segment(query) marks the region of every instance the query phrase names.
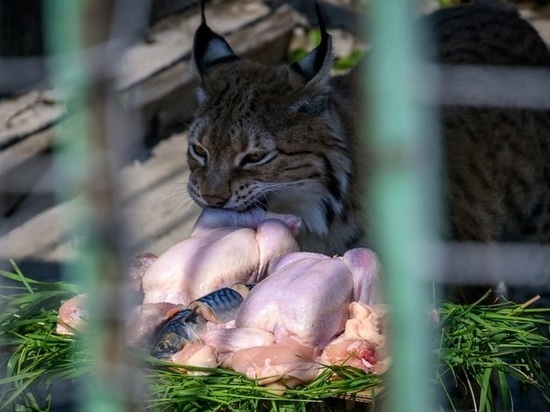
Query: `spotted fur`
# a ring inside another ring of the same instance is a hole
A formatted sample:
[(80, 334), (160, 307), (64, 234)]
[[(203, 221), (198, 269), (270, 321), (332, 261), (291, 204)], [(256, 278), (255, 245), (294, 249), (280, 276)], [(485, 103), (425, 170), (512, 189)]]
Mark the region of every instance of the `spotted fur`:
[(332, 79), (329, 75), (331, 64), (330, 38), (324, 29), (321, 45), (296, 64), (274, 67), (268, 67), (236, 57), (222, 38), (209, 30), (203, 23), (195, 38), (195, 57), (202, 81), (199, 97), (202, 103), (189, 132), (188, 160), (192, 173), (188, 185), (189, 194), (201, 207), (220, 207), (241, 211), (254, 207), (261, 207), (276, 212), (291, 213), (302, 217), (303, 224), (298, 241), (302, 249), (330, 254), (342, 253), (361, 242), (363, 231), (360, 206), (361, 192), (360, 176), (352, 154), (358, 152), (354, 138), (355, 128), (353, 114), (349, 112), (350, 92), (346, 83), (348, 78)]
[[(550, 242), (550, 112), (544, 110), (476, 107), (446, 107), (442, 111), (442, 124), (445, 137), (446, 163), (449, 175), (449, 181), (447, 197), (451, 220), (452, 239), (468, 241), (507, 241)], [(550, 53), (537, 32), (514, 11), (495, 5), (473, 5), (439, 11), (430, 18), (437, 41), (437, 58), (441, 63), (516, 67), (526, 66), (550, 69)], [(473, 88), (480, 86), (474, 82), (469, 86)]]
[[(344, 77), (329, 78), (330, 59), (330, 37), (324, 32), (322, 44), (297, 64), (269, 67), (238, 58), (224, 39), (212, 32), (203, 21), (195, 37), (195, 59), (202, 80), (199, 95), (201, 104), (189, 134), (188, 160), (192, 172), (188, 187), (190, 195), (202, 207), (221, 207), (240, 211), (257, 206), (274, 211), (299, 215), (303, 220), (303, 230), (298, 240), (302, 249), (330, 254), (341, 253), (366, 242), (362, 208), (364, 166), (368, 158), (358, 139), (358, 125), (362, 112), (353, 73)], [(445, 106), (441, 111), (444, 139), (446, 168), (449, 178), (446, 191), (450, 218), (450, 235), (456, 240), (513, 240), (550, 241), (550, 116), (548, 112)], [(513, 12), (477, 5), (440, 11), (429, 18), (436, 35), (438, 61), (450, 64), (534, 65), (550, 66), (548, 51), (534, 30)]]

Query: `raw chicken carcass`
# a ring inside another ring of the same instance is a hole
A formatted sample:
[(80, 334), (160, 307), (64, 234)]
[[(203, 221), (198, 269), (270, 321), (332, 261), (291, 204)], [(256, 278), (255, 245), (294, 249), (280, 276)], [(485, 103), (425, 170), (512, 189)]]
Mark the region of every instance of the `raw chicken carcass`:
[(58, 319), (56, 330), (57, 334), (72, 335), (74, 330), (82, 331), (86, 321), (84, 320), (88, 318), (88, 311), (87, 302), (88, 298), (86, 294), (82, 294), (73, 297), (62, 304), (59, 310)]
[(264, 277), (272, 262), (284, 255), (299, 250), (294, 237), (299, 233), (300, 219), (292, 215), (283, 215), (266, 212), (258, 209), (241, 213), (220, 209), (205, 209), (199, 218), (189, 238), (173, 246), (157, 258), (142, 277), (142, 286), (144, 294), (144, 303), (169, 302), (175, 304), (185, 305), (215, 290), (238, 283), (256, 283)]
[[(173, 355), (171, 360), (176, 363), (189, 367), (196, 366), (200, 368), (213, 368), (217, 367), (219, 363), (217, 357), (213, 348), (201, 342), (189, 344), (182, 350)], [(189, 374), (190, 375), (208, 375), (208, 372), (200, 371), (187, 370), (183, 368), (181, 371)]]
[(294, 387), (305, 382), (309, 382), (317, 377), (322, 366), (314, 361), (315, 357), (313, 348), (302, 345), (289, 337), (278, 342), (263, 347), (255, 346), (235, 352), (225, 364), (230, 363), (230, 368), (251, 378), (257, 380), (259, 384), (266, 385), (278, 382), (284, 383), (286, 387)]
[(368, 372), (382, 373), (388, 369), (390, 360), (386, 348), (386, 324), (387, 305), (381, 305), (368, 306), (359, 302), (352, 302), (349, 307), (349, 318), (346, 323), (344, 332), (334, 340), (330, 342), (317, 361), (321, 364), (338, 365), (350, 365)]
[(143, 276), (156, 260), (158, 257), (150, 252), (146, 252), (135, 257), (130, 264), (129, 273), (129, 282), (131, 290), (137, 292), (141, 290), (141, 285)]
[(322, 351), (332, 338), (343, 331), (348, 315), (348, 306), (353, 300), (367, 304), (375, 304), (380, 302), (381, 295), (378, 275), (379, 267), (376, 255), (368, 249), (358, 248), (346, 252), (343, 257), (330, 258), (324, 255), (312, 253), (293, 253), (283, 257), (275, 264), (272, 273), (252, 290), (238, 312), (235, 323), (236, 327), (256, 328), (274, 333), (277, 340), (289, 336), (299, 343)]
[[(378, 275), (379, 267), (376, 255), (368, 249), (354, 249), (339, 257), (331, 258), (327, 256), (313, 253), (293, 253), (283, 257), (275, 264), (269, 276), (252, 289), (247, 299), (242, 303), (235, 321), (236, 328), (223, 331), (224, 343), (219, 339), (220, 333), (207, 334), (206, 342), (213, 347), (227, 347), (227, 341), (240, 340), (240, 330), (246, 329), (248, 334), (255, 330), (262, 334), (271, 333), (275, 342), (262, 347), (255, 343), (246, 347), (239, 345), (237, 350), (224, 361), (224, 365), (241, 372), (263, 384), (269, 384), (279, 381), (290, 387), (314, 379), (320, 371), (319, 355), (336, 336), (342, 333), (349, 318), (350, 303), (358, 301), (368, 304), (380, 303), (381, 295)], [(374, 348), (366, 341), (353, 348), (348, 345), (343, 349), (353, 351), (373, 361)], [(367, 324), (362, 329), (370, 330)], [(363, 337), (356, 337), (359, 342)]]

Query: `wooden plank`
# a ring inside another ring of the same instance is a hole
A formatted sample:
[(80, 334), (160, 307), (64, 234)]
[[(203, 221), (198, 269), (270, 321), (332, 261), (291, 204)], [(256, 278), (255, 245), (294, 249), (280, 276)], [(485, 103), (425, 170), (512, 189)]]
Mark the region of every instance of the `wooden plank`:
[[(189, 62), (192, 43), (193, 32), (200, 23), (200, 19), (195, 10), (192, 15), (180, 16), (164, 23), (169, 28), (158, 28), (152, 36), (151, 43), (141, 43), (128, 50), (121, 65), (118, 85), (122, 92), (120, 97), (127, 103), (129, 108), (140, 108), (168, 97), (169, 103), (153, 109), (146, 107), (146, 113), (156, 112), (161, 108), (165, 109), (175, 101), (170, 94), (176, 91), (179, 97), (193, 102), (192, 84), (196, 77)], [(258, 0), (249, 0), (244, 2), (229, 2), (212, 6), (208, 13), (209, 24), (222, 33), (229, 32), (228, 39), (235, 46), (237, 52), (267, 63), (279, 63), (283, 59), (292, 29), (300, 20), (299, 15), (286, 6), (281, 7), (263, 21), (257, 21), (269, 13), (270, 9)], [(5, 149), (32, 134), (58, 122), (63, 114), (63, 103), (60, 97), (50, 90), (35, 90), (17, 97), (0, 101), (0, 150)], [(171, 113), (169, 109), (163, 113), (164, 118), (170, 119)], [(241, 30), (236, 30), (255, 21), (259, 22)], [(194, 108), (190, 106), (188, 113)]]
[(56, 93), (51, 90), (34, 90), (19, 96), (8, 99), (0, 100), (0, 151), (4, 150), (9, 147), (23, 140), (28, 136), (45, 129), (59, 121), (64, 112), (64, 108), (60, 103), (60, 98)]
[[(188, 170), (185, 159), (186, 141), (184, 136), (179, 135), (161, 143), (155, 150), (155, 155), (144, 164), (136, 163), (122, 172), (121, 177), (125, 190), (124, 210), (130, 217), (134, 231), (128, 241), (131, 253), (149, 250), (158, 253), (185, 237), (198, 214), (199, 210), (187, 196), (185, 186)], [(181, 119), (190, 119), (194, 106), (194, 89), (197, 79), (188, 60), (179, 62), (124, 91), (121, 96), (129, 110), (142, 110), (147, 120), (160, 115), (163, 127), (167, 127)], [(0, 259), (47, 261), (61, 261), (73, 255), (72, 244), (65, 227), (67, 216), (71, 216), (71, 208), (76, 207), (74, 202), (53, 207), (16, 228), (0, 239)], [(291, 7), (283, 6), (265, 18), (226, 36), (236, 51), (241, 55), (268, 63), (280, 63), (285, 55), (292, 31), (302, 18)], [(37, 154), (53, 142), (53, 129), (48, 129), (19, 147), (20, 153), (15, 154), (15, 146), (5, 153), (1, 153), (0, 164), (7, 159), (11, 159), (0, 171), (15, 170), (17, 164), (32, 158), (32, 150)]]
[[(286, 47), (290, 39), (291, 32), (296, 25), (303, 22), (303, 18), (288, 6), (282, 6), (270, 16), (254, 25), (243, 29), (226, 36), (228, 42), (237, 54), (268, 64), (281, 63), (287, 51)], [(144, 107), (159, 100), (180, 88), (186, 88), (192, 83), (197, 81), (197, 74), (195, 73), (189, 58), (172, 65), (142, 81), (138, 84), (122, 91), (121, 96), (126, 105), (130, 108)]]
[[(201, 19), (196, 7), (191, 12), (169, 17), (152, 29), (146, 42), (136, 44), (128, 50), (121, 61), (117, 84), (117, 88), (124, 89), (132, 87), (179, 61), (190, 58), (195, 30), (200, 25)], [(233, 32), (266, 16), (270, 13), (270, 9), (263, 2), (256, 0), (247, 0), (245, 1), (232, 1), (209, 5), (207, 12), (208, 25), (214, 30), (223, 35)]]
[(183, 11), (200, 3), (200, 0), (153, 0), (150, 15), (150, 22), (154, 23), (175, 13)]
[(534, 20), (529, 20), (529, 23), (533, 25), (547, 45), (550, 47), (550, 19), (532, 19)]
[[(139, 43), (129, 49), (122, 60), (119, 73), (118, 86), (122, 92), (122, 99), (128, 99), (131, 108), (140, 107), (155, 100), (161, 99), (178, 87), (189, 82), (189, 77), (184, 73), (184, 78), (174, 82), (173, 74), (177, 76), (190, 69), (189, 62), (194, 31), (201, 22), (196, 7), (192, 12), (165, 20), (153, 30), (148, 42)], [(63, 102), (60, 96), (50, 90), (34, 90), (19, 96), (0, 100), (0, 150), (4, 150), (36, 132), (43, 130), (59, 121), (63, 113)], [(222, 33), (233, 33), (241, 28), (267, 16), (271, 11), (264, 3), (258, 0), (226, 2), (212, 5), (208, 11), (209, 24)], [(178, 62), (182, 62), (175, 71), (169, 69)], [(275, 50), (274, 54), (280, 57), (280, 50)], [(239, 48), (247, 52), (249, 46)]]
[[(182, 134), (163, 141), (155, 148), (153, 156), (147, 161), (143, 163), (136, 162), (123, 169), (120, 174), (121, 207), (128, 222), (129, 232), (126, 241), (130, 255), (148, 251), (159, 254), (172, 245), (187, 237), (200, 211), (188, 197), (185, 186), (189, 172), (185, 159), (187, 144), (186, 135)], [(74, 246), (78, 244), (78, 238), (71, 235), (69, 228), (74, 224), (76, 212), (81, 206), (82, 199), (75, 199), (51, 208), (35, 218), (19, 226), (0, 238), (0, 266), (9, 267), (8, 261), (39, 260), (47, 262), (62, 262), (75, 256)]]
[(190, 172), (186, 161), (187, 143), (187, 134), (179, 134), (163, 141), (154, 149), (154, 155), (146, 162), (142, 164), (137, 162), (125, 168), (120, 174), (122, 198), (121, 207), (129, 223), (129, 235), (127, 239), (129, 254), (135, 254), (148, 251), (158, 254), (163, 252), (171, 246), (187, 237), (201, 210), (189, 197), (186, 187)]
[[(46, 154), (53, 144), (55, 136), (54, 128), (50, 128), (32, 135), (6, 150), (0, 152), (0, 193), (4, 195), (0, 199), (0, 216), (11, 214), (14, 208), (18, 206), (26, 195), (33, 192), (38, 180), (50, 169), (52, 159), (50, 155)], [(53, 192), (52, 188), (44, 188), (47, 191)], [(10, 223), (11, 228), (14, 223)], [(1, 225), (5, 228), (7, 225)]]
[[(145, 124), (150, 125), (154, 122), (160, 135), (167, 134), (175, 127), (190, 120), (197, 105), (194, 91), (198, 83), (198, 76), (194, 70), (191, 61), (187, 59), (176, 63), (159, 73), (122, 92), (121, 97), (126, 106), (130, 109), (140, 108)], [(238, 55), (267, 64), (280, 64), (286, 56), (293, 29), (299, 24), (304, 24), (304, 18), (289, 6), (283, 5), (270, 15), (257, 23), (225, 36), (228, 42)]]

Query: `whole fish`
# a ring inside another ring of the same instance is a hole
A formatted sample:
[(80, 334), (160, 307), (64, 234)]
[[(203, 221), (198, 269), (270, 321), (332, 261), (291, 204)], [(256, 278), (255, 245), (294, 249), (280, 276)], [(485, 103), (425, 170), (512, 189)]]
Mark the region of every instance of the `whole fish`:
[(192, 309), (197, 313), (203, 316), (208, 321), (216, 323), (225, 323), (234, 319), (239, 308), (243, 300), (243, 296), (239, 292), (232, 288), (222, 288), (200, 298), (192, 302), (188, 305), (188, 309)]
[(168, 359), (175, 353), (181, 350), (187, 342), (196, 342), (200, 340), (200, 334), (206, 331), (206, 320), (194, 311), (186, 308), (180, 311), (167, 321), (167, 322), (160, 330), (155, 340), (151, 353), (155, 357), (161, 359)]
[(161, 359), (166, 359), (183, 349), (186, 343), (200, 342), (202, 334), (206, 331), (206, 325), (207, 321), (215, 323), (224, 323), (233, 320), (242, 302), (253, 285), (236, 284), (229, 288), (222, 288), (204, 296), (190, 303), (188, 307), (178, 312), (166, 322), (157, 335), (151, 352), (154, 357)]

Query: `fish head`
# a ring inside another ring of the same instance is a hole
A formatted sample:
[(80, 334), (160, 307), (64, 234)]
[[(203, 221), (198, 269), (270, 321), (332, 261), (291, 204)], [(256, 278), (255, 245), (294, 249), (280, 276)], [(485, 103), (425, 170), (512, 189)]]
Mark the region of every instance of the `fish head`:
[(155, 358), (162, 359), (168, 359), (174, 354), (179, 351), (184, 347), (186, 339), (176, 330), (166, 330), (168, 331), (161, 332), (157, 338), (153, 346), (151, 353)]

